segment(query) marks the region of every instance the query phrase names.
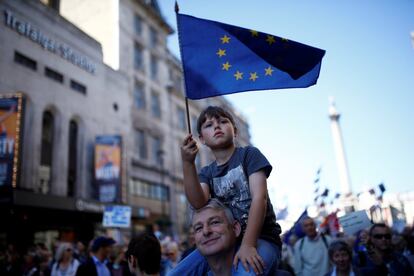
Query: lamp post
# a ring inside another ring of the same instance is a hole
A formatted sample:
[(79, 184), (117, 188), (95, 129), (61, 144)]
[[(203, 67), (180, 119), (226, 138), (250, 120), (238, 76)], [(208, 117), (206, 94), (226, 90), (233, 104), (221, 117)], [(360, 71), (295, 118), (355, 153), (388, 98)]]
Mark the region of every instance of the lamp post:
[[(165, 210), (165, 202), (168, 198), (168, 194), (166, 192), (166, 185), (164, 182), (164, 158), (165, 152), (162, 150), (157, 150), (157, 155), (160, 167), (160, 175), (161, 195), (161, 218), (162, 228), (166, 227), (167, 218)], [(161, 229), (164, 230), (166, 229)]]

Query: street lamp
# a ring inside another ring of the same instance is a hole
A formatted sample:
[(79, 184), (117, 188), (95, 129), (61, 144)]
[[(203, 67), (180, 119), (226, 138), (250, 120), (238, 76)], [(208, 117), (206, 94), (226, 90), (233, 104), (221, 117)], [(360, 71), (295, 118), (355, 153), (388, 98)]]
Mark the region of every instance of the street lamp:
[(160, 175), (161, 195), (161, 218), (162, 228), (164, 228), (169, 221), (166, 215), (165, 208), (165, 202), (168, 198), (168, 194), (166, 192), (166, 186), (167, 186), (164, 182), (164, 172), (165, 174), (164, 167), (164, 158), (165, 152), (161, 149), (157, 151), (157, 155), (160, 167)]

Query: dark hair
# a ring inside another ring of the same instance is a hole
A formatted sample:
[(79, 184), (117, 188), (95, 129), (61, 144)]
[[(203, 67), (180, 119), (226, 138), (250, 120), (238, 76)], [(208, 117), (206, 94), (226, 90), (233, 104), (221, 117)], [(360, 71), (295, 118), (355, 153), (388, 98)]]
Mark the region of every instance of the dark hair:
[(348, 254), (351, 259), (352, 257), (352, 251), (350, 247), (346, 242), (341, 240), (338, 240), (331, 243), (328, 250), (329, 257), (332, 261), (332, 259), (334, 252), (339, 251), (344, 251)]
[(221, 107), (217, 106), (209, 106), (201, 112), (198, 118), (197, 125), (197, 130), (200, 135), (201, 135), (201, 127), (204, 122), (209, 118), (214, 118), (218, 119), (219, 117), (223, 117), (229, 119), (232, 124), (236, 129), (235, 122), (232, 115), (227, 111)]
[(160, 269), (161, 255), (161, 247), (159, 242), (155, 235), (147, 233), (142, 233), (137, 236), (131, 239), (126, 254), (127, 259), (132, 255), (137, 259), (138, 266), (140, 270), (148, 274), (152, 274), (159, 273)]
[(369, 235), (371, 238), (374, 229), (377, 228), (385, 228), (389, 229), (389, 227), (384, 223), (376, 223), (372, 225), (369, 230)]

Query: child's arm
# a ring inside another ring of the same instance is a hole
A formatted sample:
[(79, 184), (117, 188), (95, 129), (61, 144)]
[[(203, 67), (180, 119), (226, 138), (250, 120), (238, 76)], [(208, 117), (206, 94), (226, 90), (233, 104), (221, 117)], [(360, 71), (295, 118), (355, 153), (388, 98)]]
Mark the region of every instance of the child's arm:
[(257, 171), (249, 176), (249, 183), (252, 200), (249, 212), (247, 225), (240, 249), (238, 251), (234, 259), (234, 266), (237, 266), (238, 261), (240, 260), (247, 272), (249, 269), (249, 264), (252, 267), (256, 274), (264, 272), (264, 264), (263, 260), (256, 250), (258, 238), (262, 229), (263, 224), (266, 212), (267, 200), (267, 191), (266, 176), (264, 170)]
[(200, 183), (196, 169), (194, 161), (198, 152), (198, 147), (196, 141), (193, 139), (191, 133), (185, 137), (185, 138), (181, 147), (181, 154), (183, 166), (184, 187), (187, 198), (190, 204), (196, 209), (203, 207), (207, 202), (209, 198), (209, 189), (208, 185), (204, 183)]

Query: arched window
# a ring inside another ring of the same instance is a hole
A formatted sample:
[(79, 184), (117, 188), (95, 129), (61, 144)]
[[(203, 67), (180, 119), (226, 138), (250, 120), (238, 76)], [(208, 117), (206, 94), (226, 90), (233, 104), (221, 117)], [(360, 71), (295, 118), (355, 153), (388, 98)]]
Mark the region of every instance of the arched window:
[(77, 176), (77, 171), (76, 167), (77, 165), (78, 133), (78, 125), (76, 121), (72, 120), (71, 119), (69, 126), (69, 144), (68, 151), (69, 149), (68, 156), (68, 167), (67, 190), (67, 196), (72, 197), (75, 195), (76, 180)]
[(45, 194), (49, 192), (51, 185), (51, 180), (52, 170), (51, 172), (52, 164), (53, 147), (54, 131), (54, 118), (53, 114), (49, 111), (45, 111), (43, 114), (42, 127), (41, 151), (40, 168), (40, 192)]

